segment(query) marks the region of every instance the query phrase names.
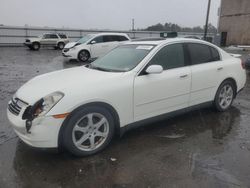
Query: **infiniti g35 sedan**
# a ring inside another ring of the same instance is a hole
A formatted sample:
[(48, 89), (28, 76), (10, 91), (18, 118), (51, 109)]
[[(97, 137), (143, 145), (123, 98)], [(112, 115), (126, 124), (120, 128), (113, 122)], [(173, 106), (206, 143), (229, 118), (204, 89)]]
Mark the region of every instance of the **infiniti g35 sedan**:
[(241, 60), (233, 57), (218, 47), (204, 41), (192, 39), (168, 39), (157, 41), (145, 41), (129, 42), (116, 48), (87, 66), (80, 67), (57, 71), (37, 76), (26, 83), (17, 91), (8, 105), (7, 115), (17, 135), (26, 143), (34, 147), (45, 148), (51, 148), (62, 147), (77, 156), (85, 156), (97, 153), (105, 148), (110, 142), (115, 134), (119, 134), (130, 128), (147, 122), (169, 117), (180, 112), (207, 105), (212, 105), (220, 112), (227, 110), (231, 105), (238, 92), (243, 89), (246, 81), (246, 74)]

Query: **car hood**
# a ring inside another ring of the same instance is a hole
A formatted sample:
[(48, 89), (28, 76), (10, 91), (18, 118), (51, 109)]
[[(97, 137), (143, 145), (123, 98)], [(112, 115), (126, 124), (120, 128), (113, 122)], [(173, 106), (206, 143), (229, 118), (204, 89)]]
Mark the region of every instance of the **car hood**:
[(77, 43), (78, 42), (70, 42), (66, 44), (64, 48), (70, 48), (74, 47)]
[(66, 69), (45, 74), (35, 77), (23, 85), (16, 93), (16, 97), (30, 104), (31, 105), (40, 99), (54, 92), (58, 91), (62, 92), (66, 95), (71, 93), (80, 88), (84, 88), (86, 90), (93, 88), (96, 85), (100, 86), (104, 83), (110, 82), (110, 80), (117, 79), (122, 73), (106, 72), (88, 68), (81, 66), (82, 67), (72, 68)]

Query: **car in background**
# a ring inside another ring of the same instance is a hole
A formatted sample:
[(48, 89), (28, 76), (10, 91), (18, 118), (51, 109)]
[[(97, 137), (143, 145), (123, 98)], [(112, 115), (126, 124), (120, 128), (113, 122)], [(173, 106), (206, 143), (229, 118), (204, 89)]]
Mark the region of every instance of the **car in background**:
[[(167, 117), (209, 105), (213, 105), (220, 112), (228, 110), (237, 94), (243, 89), (246, 82), (246, 73), (241, 60), (232, 56), (213, 44), (201, 40), (176, 38), (157, 41), (147, 41), (129, 42), (119, 46), (104, 56), (87, 65), (53, 72), (37, 76), (22, 86), (14, 95), (8, 105), (7, 116), (17, 134), (25, 143), (34, 147), (46, 148), (63, 147), (75, 155), (80, 156), (92, 155), (102, 150), (108, 145), (115, 134), (121, 134), (130, 128)], [(96, 38), (89, 37), (91, 41)]]
[(102, 56), (116, 47), (121, 44), (127, 41), (131, 41), (128, 35), (123, 33), (100, 33), (98, 34), (88, 34), (86, 35), (76, 42), (72, 42), (67, 44), (62, 51), (62, 55), (67, 58), (69, 59), (73, 59), (77, 60), (81, 62), (87, 62), (90, 58), (94, 59), (99, 57)]
[(144, 38), (137, 38), (130, 40), (134, 42), (137, 41), (153, 41), (166, 40), (166, 38), (162, 37), (148, 37)]
[(248, 58), (244, 61), (244, 65), (246, 69), (246, 70), (250, 71), (250, 58)]
[(184, 38), (197, 39), (202, 39), (200, 37), (196, 36), (185, 36)]
[(24, 45), (28, 47), (33, 50), (39, 50), (41, 46), (42, 47), (55, 47), (53, 48), (62, 50), (64, 47), (69, 41), (69, 40), (66, 34), (58, 33), (46, 33), (38, 37), (33, 38), (29, 38), (25, 40)]

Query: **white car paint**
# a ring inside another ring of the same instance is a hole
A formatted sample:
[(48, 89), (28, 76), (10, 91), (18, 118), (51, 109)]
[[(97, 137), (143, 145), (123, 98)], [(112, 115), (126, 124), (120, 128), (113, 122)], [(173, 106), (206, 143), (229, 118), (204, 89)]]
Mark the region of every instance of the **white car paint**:
[(89, 52), (90, 54), (90, 58), (97, 58), (104, 55), (119, 45), (125, 42), (126, 41), (119, 41), (121, 42), (116, 41), (108, 42), (103, 42), (99, 43), (91, 44), (91, 41), (95, 40), (95, 38), (103, 36), (123, 36), (127, 38), (129, 42), (130, 39), (128, 35), (123, 33), (99, 33), (97, 34), (89, 34), (93, 36), (90, 39), (83, 43), (79, 45), (75, 46), (77, 43), (78, 42), (73, 42), (66, 45), (62, 51), (62, 55), (67, 58), (70, 59), (78, 59), (78, 55), (80, 51), (85, 50)]
[[(127, 72), (107, 72), (91, 69), (84, 66), (57, 71), (41, 75), (32, 79), (25, 84), (18, 90), (13, 98), (18, 98), (27, 103), (23, 105), (19, 115), (15, 115), (8, 110), (7, 111), (8, 118), (17, 134), (23, 141), (32, 146), (37, 147), (58, 147), (58, 141), (59, 131), (64, 119), (57, 119), (52, 116), (71, 112), (79, 106), (93, 102), (102, 102), (111, 105), (116, 111), (119, 117), (120, 122), (120, 127), (124, 127), (132, 123), (142, 120), (202, 103), (214, 100), (215, 93), (222, 82), (228, 78), (232, 78), (236, 81), (238, 93), (244, 86), (246, 81), (246, 75), (245, 70), (241, 67), (241, 63), (240, 59), (234, 58), (219, 48), (209, 43), (200, 40), (190, 39), (169, 39), (162, 41), (154, 41), (132, 42), (127, 44), (150, 45), (156, 45), (142, 61), (133, 69)], [(212, 46), (219, 51), (222, 61), (212, 63), (188, 66), (174, 69), (166, 70), (158, 74), (151, 74), (144, 76), (138, 76), (141, 71), (158, 51), (164, 46), (177, 43), (200, 43)], [(28, 105), (33, 105), (40, 99), (47, 95), (57, 91), (64, 93), (64, 97), (45, 115), (34, 119), (33, 124), (30, 130), (31, 133), (27, 133), (25, 126), (25, 120), (22, 119), (22, 114)]]

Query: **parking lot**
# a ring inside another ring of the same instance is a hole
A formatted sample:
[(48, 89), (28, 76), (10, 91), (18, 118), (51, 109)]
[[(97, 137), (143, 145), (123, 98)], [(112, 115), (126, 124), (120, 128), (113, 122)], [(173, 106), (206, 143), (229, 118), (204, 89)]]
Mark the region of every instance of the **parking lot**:
[[(108, 148), (96, 155), (83, 158), (76, 158), (67, 153), (58, 153), (53, 150), (39, 150), (30, 148), (18, 139), (7, 120), (6, 113), (7, 103), (18, 88), (29, 79), (37, 75), (55, 70), (73, 67), (82, 65), (77, 62), (68, 62), (61, 56), (61, 52), (53, 49), (42, 49), (38, 51), (31, 51), (22, 47), (1, 47), (0, 52), (0, 187), (108, 187), (250, 187), (250, 113), (250, 76), (248, 72), (248, 79), (245, 89), (240, 93), (229, 111), (222, 113), (217, 113), (211, 108), (194, 111), (187, 114), (139, 128), (126, 133), (122, 138), (114, 140)], [(248, 52), (244, 52), (244, 59)]]

